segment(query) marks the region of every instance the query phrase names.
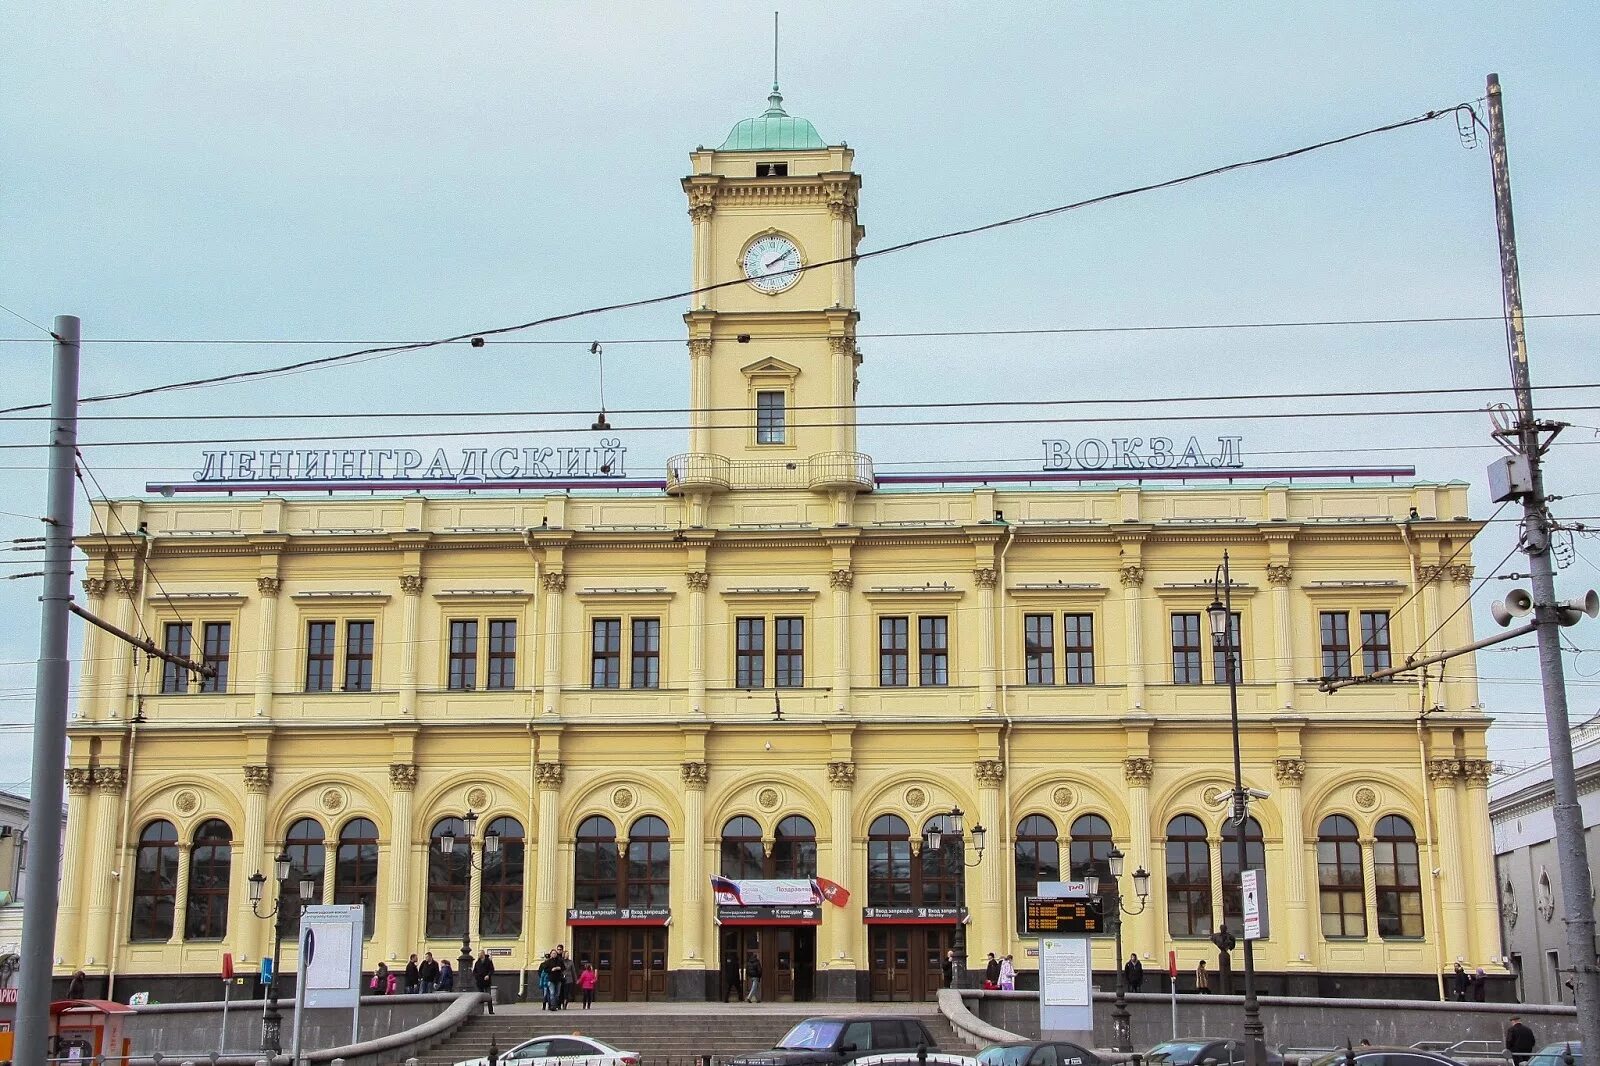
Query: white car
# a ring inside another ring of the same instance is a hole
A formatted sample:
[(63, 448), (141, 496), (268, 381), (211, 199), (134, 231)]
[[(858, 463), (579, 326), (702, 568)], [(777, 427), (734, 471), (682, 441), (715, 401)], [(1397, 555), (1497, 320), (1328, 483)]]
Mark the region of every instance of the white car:
[(928, 1050), (923, 1056), (914, 1051), (898, 1051), (860, 1056), (852, 1060), (851, 1066), (920, 1066), (925, 1063), (929, 1066), (982, 1066), (978, 1059), (970, 1056), (932, 1050)]
[[(498, 1054), (498, 1063), (519, 1066), (639, 1066), (641, 1056), (636, 1052), (619, 1050), (597, 1039), (571, 1034), (554, 1034), (535, 1037)], [(487, 1056), (457, 1062), (454, 1066), (489, 1066)]]

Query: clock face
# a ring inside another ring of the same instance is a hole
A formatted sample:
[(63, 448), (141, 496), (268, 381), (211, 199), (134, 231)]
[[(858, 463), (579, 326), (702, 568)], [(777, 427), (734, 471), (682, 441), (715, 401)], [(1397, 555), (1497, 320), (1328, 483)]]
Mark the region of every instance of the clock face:
[(803, 262), (799, 248), (791, 239), (780, 235), (770, 234), (756, 238), (746, 249), (740, 263), (750, 284), (760, 292), (774, 294), (787, 290), (797, 283), (801, 276)]

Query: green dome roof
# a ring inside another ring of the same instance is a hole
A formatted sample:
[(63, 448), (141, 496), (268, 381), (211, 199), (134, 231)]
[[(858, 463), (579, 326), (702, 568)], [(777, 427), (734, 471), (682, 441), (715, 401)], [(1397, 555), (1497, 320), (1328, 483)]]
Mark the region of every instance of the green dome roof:
[(769, 107), (761, 116), (740, 120), (717, 151), (762, 151), (808, 149), (818, 149), (827, 147), (810, 121), (788, 115), (784, 109), (778, 85), (774, 83), (769, 99)]

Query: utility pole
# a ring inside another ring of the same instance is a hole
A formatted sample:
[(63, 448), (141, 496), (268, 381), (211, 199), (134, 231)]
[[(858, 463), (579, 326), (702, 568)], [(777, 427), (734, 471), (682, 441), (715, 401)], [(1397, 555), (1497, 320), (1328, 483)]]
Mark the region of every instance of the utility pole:
[(61, 855), (61, 825), (69, 686), (68, 631), (72, 570), (72, 547), (80, 321), (75, 316), (55, 317), (51, 411), (40, 657), (37, 666), (33, 756), (28, 831), (31, 852), (26, 870), (22, 945), (16, 1017), (17, 1023), (14, 1062), (42, 1063), (46, 1060)]
[(1551, 552), (1551, 521), (1542, 479), (1540, 432), (1558, 430), (1558, 425), (1536, 421), (1529, 376), (1504, 127), (1502, 93), (1496, 73), (1487, 78), (1487, 105), (1496, 218), (1499, 237), (1503, 299), (1511, 353), (1511, 370), (1517, 410), (1516, 437), (1519, 454), (1526, 463), (1527, 489), (1523, 493), (1523, 547), (1529, 563), (1554, 794), (1554, 818), (1568, 956), (1574, 977), (1577, 1024), (1585, 1049), (1600, 1049), (1600, 972), (1596, 966), (1595, 922), (1581, 808), (1578, 801), (1559, 632), (1560, 623)]

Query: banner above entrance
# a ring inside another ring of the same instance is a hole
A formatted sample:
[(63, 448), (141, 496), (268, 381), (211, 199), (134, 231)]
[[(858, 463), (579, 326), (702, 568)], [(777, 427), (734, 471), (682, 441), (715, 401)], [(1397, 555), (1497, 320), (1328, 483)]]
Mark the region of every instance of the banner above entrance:
[(966, 908), (952, 905), (926, 905), (922, 906), (870, 906), (863, 908), (863, 921), (868, 924), (959, 924), (967, 921), (968, 913)]
[(842, 907), (848, 904), (850, 893), (844, 887), (824, 878), (797, 879), (750, 879), (738, 880), (711, 874), (710, 881), (718, 906), (751, 907), (773, 907), (778, 906), (797, 907), (816, 906), (826, 901)]
[(821, 921), (821, 906), (743, 906), (718, 904), (716, 913), (717, 923), (728, 926), (783, 924), (800, 925), (818, 925)]
[(671, 907), (659, 906), (625, 907), (611, 904), (568, 908), (567, 913), (568, 926), (599, 925), (665, 926), (671, 922)]

